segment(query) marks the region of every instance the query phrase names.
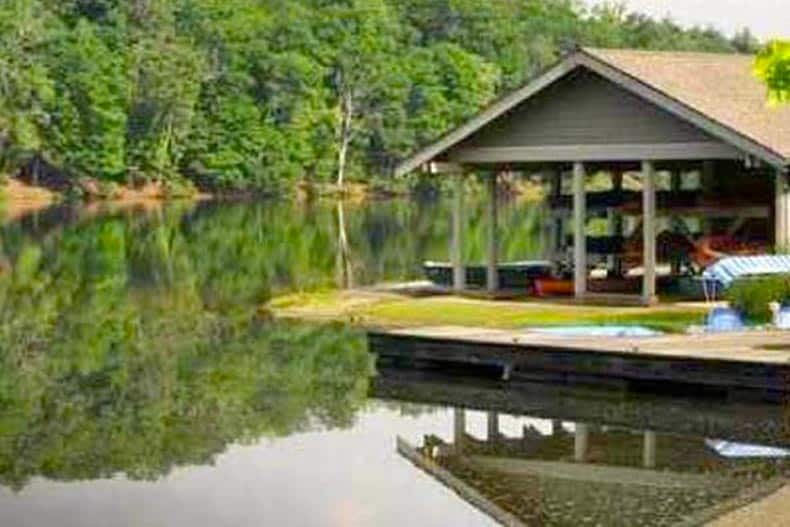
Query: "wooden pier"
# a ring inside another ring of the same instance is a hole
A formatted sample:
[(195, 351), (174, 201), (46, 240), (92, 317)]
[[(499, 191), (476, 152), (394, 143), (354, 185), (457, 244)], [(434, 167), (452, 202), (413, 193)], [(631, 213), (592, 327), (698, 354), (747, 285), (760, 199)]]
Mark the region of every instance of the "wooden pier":
[(428, 327), (408, 330), (374, 331), (369, 333), (370, 351), (378, 356), (381, 361), (416, 367), (479, 367), (497, 371), (505, 380), (512, 379), (587, 382), (615, 381), (664, 384), (668, 383), (726, 389), (742, 389), (790, 393), (790, 332), (757, 332), (681, 335), (633, 338), (625, 337), (571, 337), (524, 330), (499, 330), (463, 327)]

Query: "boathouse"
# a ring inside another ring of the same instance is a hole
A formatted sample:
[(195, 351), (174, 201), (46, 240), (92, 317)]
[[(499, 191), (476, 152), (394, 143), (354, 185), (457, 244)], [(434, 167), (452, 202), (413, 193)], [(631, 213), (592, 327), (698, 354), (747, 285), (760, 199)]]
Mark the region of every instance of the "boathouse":
[[(507, 173), (539, 174), (550, 190), (551, 215), (547, 219), (555, 257), (568, 244), (575, 296), (582, 300), (596, 295), (589, 285), (591, 267), (604, 261), (610, 272), (620, 270), (624, 260), (623, 237), (625, 216), (638, 237), (636, 256), (641, 282), (640, 303), (656, 302), (660, 251), (660, 229), (671, 230), (672, 220), (687, 214), (703, 218), (699, 228), (711, 235), (746, 230), (745, 241), (763, 251), (790, 247), (790, 191), (787, 184), (790, 161), (790, 106), (769, 106), (767, 89), (753, 73), (753, 57), (740, 55), (619, 50), (579, 49), (524, 86), (498, 100), (465, 123), (417, 152), (397, 166), (396, 175), (420, 170), (455, 179), (455, 194), (450, 255), (454, 290), (465, 290), (466, 273), (462, 259), (463, 205), (464, 178), (472, 174), (488, 176), (488, 209), (487, 290), (494, 293), (499, 286), (497, 254), (497, 187), (500, 176)], [(603, 244), (590, 235), (589, 221), (595, 218), (606, 219), (608, 232)], [(611, 179), (607, 189), (589, 189), (590, 180), (603, 174)], [(640, 183), (637, 189), (624, 186), (624, 177)]]

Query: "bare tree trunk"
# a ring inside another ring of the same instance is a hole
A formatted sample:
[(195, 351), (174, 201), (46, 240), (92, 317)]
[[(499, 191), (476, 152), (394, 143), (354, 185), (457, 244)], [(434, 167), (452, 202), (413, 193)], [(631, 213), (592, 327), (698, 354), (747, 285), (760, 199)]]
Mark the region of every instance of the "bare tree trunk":
[(339, 142), (337, 174), (337, 184), (338, 188), (342, 189), (344, 185), (345, 173), (347, 162), (348, 152), (353, 132), (352, 128), (353, 120), (354, 106), (353, 95), (349, 89), (341, 94), (341, 120), (339, 134)]

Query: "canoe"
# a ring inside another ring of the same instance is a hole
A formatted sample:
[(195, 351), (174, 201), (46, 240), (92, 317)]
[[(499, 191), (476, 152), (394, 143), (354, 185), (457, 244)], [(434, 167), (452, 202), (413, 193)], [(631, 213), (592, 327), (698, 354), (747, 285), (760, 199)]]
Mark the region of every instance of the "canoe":
[[(592, 293), (617, 294), (637, 294), (641, 291), (642, 283), (641, 278), (608, 278), (588, 280), (588, 290)], [(544, 297), (551, 296), (569, 296), (574, 294), (574, 280), (550, 278), (541, 278), (535, 280), (534, 289), (536, 296)]]
[[(499, 264), (497, 268), (500, 289), (520, 289), (526, 291), (532, 289), (536, 279), (550, 276), (552, 272), (552, 263), (548, 261), (518, 261)], [(432, 283), (445, 287), (453, 287), (453, 272), (452, 265), (448, 263), (427, 261), (423, 265), (424, 274)], [(467, 287), (476, 288), (486, 288), (487, 276), (487, 268), (481, 265), (465, 266)]]
[(573, 280), (560, 279), (548, 277), (549, 278), (539, 278), (534, 281), (534, 294), (539, 297), (562, 296), (570, 296), (574, 294), (574, 284)]

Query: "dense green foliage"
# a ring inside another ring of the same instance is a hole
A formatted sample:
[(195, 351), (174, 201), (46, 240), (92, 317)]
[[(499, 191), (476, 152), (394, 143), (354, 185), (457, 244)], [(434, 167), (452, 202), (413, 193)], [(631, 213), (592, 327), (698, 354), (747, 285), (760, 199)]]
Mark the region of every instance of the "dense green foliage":
[(739, 280), (729, 288), (726, 295), (731, 304), (750, 320), (756, 322), (771, 322), (772, 314), (768, 305), (773, 302), (785, 305), (790, 304), (790, 276), (779, 276), (768, 278), (759, 278), (747, 280)]
[(759, 55), (756, 64), (756, 72), (768, 85), (770, 89), (772, 100), (782, 103), (790, 102), (790, 41), (782, 40), (772, 41)]
[(588, 11), (572, 0), (193, 0), (0, 0), (0, 157), (8, 173), (30, 166), (74, 178), (86, 175), (114, 181), (172, 180), (186, 175), (205, 187), (270, 188), (297, 180), (342, 182), (344, 177), (364, 179), (387, 173), (400, 157), (466, 118), (502, 91), (514, 87), (576, 45), (729, 51), (751, 50), (755, 44), (747, 32), (731, 40), (712, 30), (682, 29), (670, 21), (656, 21), (611, 4)]

